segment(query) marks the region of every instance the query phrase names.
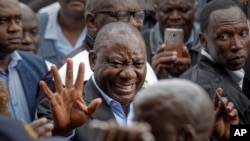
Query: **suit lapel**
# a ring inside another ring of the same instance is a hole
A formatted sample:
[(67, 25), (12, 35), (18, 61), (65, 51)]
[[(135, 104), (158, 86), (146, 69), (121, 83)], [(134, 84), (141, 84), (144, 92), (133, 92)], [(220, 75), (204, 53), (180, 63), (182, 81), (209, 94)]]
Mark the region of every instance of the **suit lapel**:
[(88, 104), (96, 98), (100, 98), (102, 99), (102, 103), (101, 104), (94, 114), (92, 116), (93, 119), (97, 119), (99, 120), (106, 121), (110, 119), (114, 119), (115, 118), (109, 106), (100, 93), (97, 89), (93, 82), (91, 78), (90, 78), (88, 82), (86, 84), (84, 88), (84, 98), (87, 104)]

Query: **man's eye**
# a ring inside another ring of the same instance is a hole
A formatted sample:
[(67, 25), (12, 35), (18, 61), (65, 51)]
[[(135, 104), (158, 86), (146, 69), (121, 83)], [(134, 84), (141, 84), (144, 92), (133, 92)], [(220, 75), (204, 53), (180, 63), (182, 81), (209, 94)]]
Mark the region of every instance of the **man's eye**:
[(113, 67), (118, 68), (123, 66), (123, 64), (119, 62), (110, 62), (110, 63)]
[(134, 66), (138, 68), (139, 68), (143, 67), (144, 63), (134, 63)]
[(21, 21), (21, 17), (16, 17), (15, 20), (16, 23), (20, 23)]
[(229, 39), (229, 35), (227, 34), (223, 34), (219, 36), (219, 39), (223, 41), (228, 40)]
[(189, 11), (189, 8), (182, 8), (179, 10), (183, 13), (185, 13)]
[(169, 9), (165, 9), (160, 11), (164, 12), (163, 13), (167, 14), (172, 11)]
[(249, 34), (248, 31), (244, 31), (240, 33), (240, 36), (243, 38), (248, 37)]
[(38, 30), (37, 29), (33, 29), (29, 32), (33, 35), (37, 35), (38, 34)]
[(9, 20), (8, 18), (1, 18), (0, 21), (1, 24), (7, 23)]

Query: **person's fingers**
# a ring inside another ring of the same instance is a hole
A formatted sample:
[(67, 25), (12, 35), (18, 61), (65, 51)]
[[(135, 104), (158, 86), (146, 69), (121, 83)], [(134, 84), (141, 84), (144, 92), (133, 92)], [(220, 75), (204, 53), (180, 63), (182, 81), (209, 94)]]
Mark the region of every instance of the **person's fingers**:
[(219, 106), (219, 100), (216, 93), (217, 93), (222, 96), (223, 92), (223, 89), (221, 88), (217, 88), (213, 96), (213, 104), (214, 110), (218, 110), (217, 109)]
[(35, 120), (28, 125), (36, 131), (36, 129), (46, 124), (47, 123), (47, 119), (45, 118), (42, 118)]
[[(226, 111), (229, 113), (233, 110), (234, 106), (235, 105), (231, 102), (228, 102), (227, 104)], [(224, 98), (224, 97), (223, 96), (223, 98)], [(224, 100), (223, 99), (223, 101), (224, 101)]]
[(106, 131), (105, 137), (107, 140), (108, 141), (118, 141), (117, 138), (119, 135), (117, 133), (118, 129), (117, 131), (117, 127), (118, 125), (114, 122), (109, 122), (109, 124), (108, 122), (109, 126), (108, 130), (104, 131), (105, 133)]
[(155, 53), (157, 54), (161, 52), (164, 52), (166, 47), (166, 46), (167, 45), (163, 44), (161, 46), (157, 48)]
[(67, 59), (67, 64), (66, 75), (65, 80), (66, 84), (65, 82), (66, 86), (67, 89), (68, 87), (68, 89), (72, 87), (73, 83), (73, 61), (71, 59)]
[(39, 84), (39, 85), (41, 89), (48, 99), (49, 100), (51, 100), (53, 96), (53, 92), (52, 92), (44, 81), (40, 81)]
[(239, 123), (238, 111), (234, 108), (228, 115), (230, 120), (232, 120), (234, 121), (230, 123), (233, 125), (238, 125)]
[(19, 120), (22, 125), (27, 125), (27, 123), (22, 119)]
[(177, 58), (175, 62), (174, 61), (175, 66), (182, 65), (186, 65), (190, 67), (191, 65), (191, 59), (187, 57), (183, 57), (181, 58)]
[(58, 73), (57, 67), (56, 66), (52, 66), (51, 68), (51, 72), (54, 78), (55, 82), (54, 84), (55, 84), (56, 91), (60, 93), (63, 89), (63, 87), (60, 76)]
[(37, 133), (38, 133), (39, 137), (50, 137), (52, 134), (52, 130), (54, 129), (54, 125), (50, 123), (48, 123), (44, 125), (39, 127), (39, 128), (36, 129)]
[(190, 55), (187, 47), (185, 45), (182, 50), (182, 56), (185, 58), (190, 58)]
[(83, 88), (84, 81), (85, 67), (84, 63), (80, 63), (79, 66), (77, 77), (75, 85), (75, 88), (79, 90), (82, 90)]
[(87, 110), (88, 114), (91, 115), (93, 114), (100, 105), (102, 101), (100, 98), (97, 98), (95, 99), (88, 105)]

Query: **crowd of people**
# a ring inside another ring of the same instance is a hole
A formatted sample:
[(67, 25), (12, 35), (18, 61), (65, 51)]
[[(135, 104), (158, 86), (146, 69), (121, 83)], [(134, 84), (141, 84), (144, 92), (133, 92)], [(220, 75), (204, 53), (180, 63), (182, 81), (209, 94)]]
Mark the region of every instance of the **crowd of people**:
[[(230, 125), (250, 125), (250, 60), (249, 49), (250, 45), (249, 28), (248, 0), (121, 0), (22, 0), (0, 0), (0, 140), (55, 141), (194, 141), (230, 141)], [(165, 38), (165, 30), (170, 28), (181, 29), (183, 38), (178, 47), (180, 51), (171, 49)]]

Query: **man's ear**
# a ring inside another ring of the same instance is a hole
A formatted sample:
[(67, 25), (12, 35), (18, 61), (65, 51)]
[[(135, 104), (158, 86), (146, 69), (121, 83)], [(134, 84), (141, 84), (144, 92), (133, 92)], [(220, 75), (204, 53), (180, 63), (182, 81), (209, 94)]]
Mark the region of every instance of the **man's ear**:
[(95, 32), (97, 32), (97, 24), (95, 16), (96, 15), (90, 12), (87, 12), (85, 15), (85, 23), (88, 28), (88, 31), (92, 33)]
[(199, 35), (199, 39), (202, 46), (203, 46), (206, 51), (207, 49), (207, 39), (206, 35), (207, 37), (206, 33), (201, 33), (200, 31)]
[(89, 63), (92, 71), (94, 72), (95, 68), (96, 60), (96, 55), (94, 51), (92, 49), (89, 53)]
[(179, 135), (178, 141), (192, 141), (197, 139), (196, 136), (197, 136), (194, 129), (192, 125), (188, 125), (184, 128), (184, 132), (183, 132), (177, 135)]

